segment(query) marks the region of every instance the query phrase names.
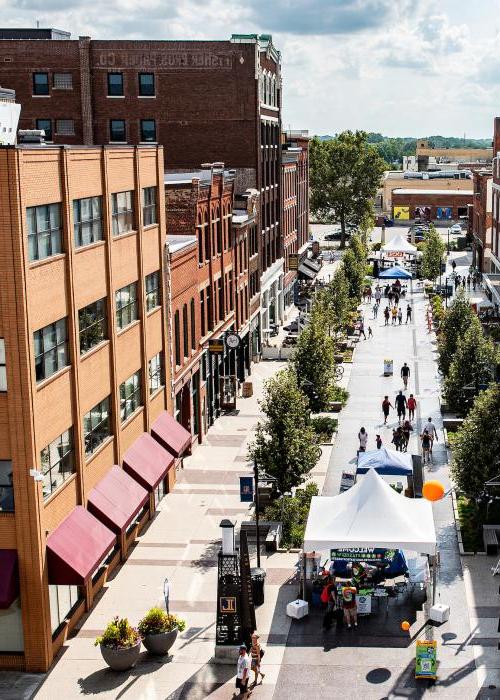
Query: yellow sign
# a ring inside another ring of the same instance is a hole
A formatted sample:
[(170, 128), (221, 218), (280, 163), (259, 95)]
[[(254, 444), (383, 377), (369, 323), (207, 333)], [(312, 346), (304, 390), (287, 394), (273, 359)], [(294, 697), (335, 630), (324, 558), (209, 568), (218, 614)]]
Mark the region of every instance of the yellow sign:
[(409, 206), (394, 206), (393, 210), (394, 212), (394, 219), (397, 220), (406, 220), (406, 221), (410, 219), (410, 210)]
[(298, 268), (299, 261), (299, 257), (297, 253), (290, 253), (289, 256), (289, 270), (297, 270)]

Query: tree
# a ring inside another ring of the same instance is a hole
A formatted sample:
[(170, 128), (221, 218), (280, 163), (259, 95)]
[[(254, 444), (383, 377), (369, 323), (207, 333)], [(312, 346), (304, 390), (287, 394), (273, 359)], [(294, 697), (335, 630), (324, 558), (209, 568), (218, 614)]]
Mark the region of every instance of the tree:
[(440, 327), (440, 332), (438, 345), (439, 355), (438, 363), (440, 371), (446, 378), (454, 355), (457, 348), (458, 339), (464, 336), (467, 329), (471, 324), (474, 313), (464, 292), (460, 290), (446, 312)]
[(294, 496), (283, 496), (267, 506), (264, 512), (264, 519), (271, 521), (281, 521), (283, 526), (282, 535), (282, 545), (286, 547), (302, 547), (303, 543), (305, 528), (309, 512), (311, 500), (313, 496), (317, 496), (319, 492), (317, 485), (311, 482), (304, 487), (296, 490)]
[(441, 264), (445, 250), (445, 246), (434, 226), (431, 226), (429, 231), (425, 235), (423, 250), (422, 265), (422, 274), (425, 279), (434, 280), (441, 274)]
[(477, 497), (484, 490), (484, 483), (500, 473), (499, 457), (500, 453), (500, 431), (498, 427), (500, 423), (500, 387), (497, 383), (480, 394), (476, 399), (474, 404), (456, 436), (453, 447), (453, 456), (451, 468), (453, 478), (459, 489), (471, 498)]
[(449, 368), (449, 372), (444, 384), (444, 391), (447, 403), (452, 410), (460, 414), (466, 414), (472, 398), (479, 390), (480, 384), (488, 384), (491, 380), (497, 354), (493, 342), (484, 335), (479, 319), (474, 315), (464, 336), (458, 339), (457, 348)]
[(331, 281), (322, 289), (318, 290), (315, 297), (315, 302), (322, 311), (324, 315), (326, 325), (330, 334), (335, 333), (342, 329), (347, 323), (351, 306), (349, 298), (349, 285), (343, 267), (339, 266), (335, 272)]
[(317, 137), (311, 141), (310, 151), (311, 173), (310, 179), (311, 191), (311, 210), (323, 220), (332, 222), (338, 221), (341, 227), (341, 248), (345, 247), (347, 221), (358, 225), (366, 215), (373, 211), (373, 203), (384, 169), (384, 162), (375, 147), (369, 144), (367, 134), (361, 131), (345, 131), (329, 141), (320, 141)]
[(348, 293), (350, 298), (359, 301), (361, 296), (362, 287), (365, 275), (364, 265), (361, 265), (352, 249), (348, 249), (344, 254), (342, 260), (342, 269), (348, 284)]
[(266, 382), (263, 399), (258, 403), (265, 417), (258, 423), (255, 438), (249, 446), (249, 459), (255, 460), (262, 473), (276, 479), (278, 490), (283, 494), (303, 483), (319, 458), (320, 450), (315, 442), (314, 433), (309, 423), (310, 419), (308, 401), (298, 387), (296, 373), (291, 368), (280, 371)]
[(328, 333), (328, 322), (320, 305), (315, 303), (311, 312), (309, 323), (299, 336), (291, 362), (296, 372), (298, 385), (307, 397), (311, 411), (315, 412), (326, 410), (333, 397), (333, 391), (335, 384), (334, 368), (335, 364), (335, 341)]

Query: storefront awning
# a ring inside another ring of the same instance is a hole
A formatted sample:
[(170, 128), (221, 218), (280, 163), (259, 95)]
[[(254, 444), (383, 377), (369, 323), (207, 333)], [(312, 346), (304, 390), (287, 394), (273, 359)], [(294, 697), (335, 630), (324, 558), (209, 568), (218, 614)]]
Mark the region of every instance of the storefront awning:
[(0, 609), (8, 609), (19, 595), (18, 557), (16, 550), (4, 549), (0, 549)]
[(151, 435), (167, 450), (176, 457), (180, 457), (191, 443), (191, 434), (177, 421), (167, 411), (163, 411), (153, 424), (151, 428)]
[(119, 534), (124, 532), (142, 507), (148, 498), (148, 493), (136, 480), (120, 467), (115, 465), (97, 485), (93, 488), (88, 497), (87, 509), (112, 531)]
[(309, 268), (314, 272), (317, 273), (320, 271), (321, 267), (321, 262), (318, 261), (311, 258), (304, 258), (302, 264)]
[(152, 492), (174, 464), (175, 458), (171, 453), (166, 451), (153, 437), (147, 433), (143, 433), (126, 452), (123, 458), (123, 468), (127, 472), (143, 487), (148, 491)]
[(82, 506), (76, 506), (72, 512), (62, 522), (47, 539), (47, 558), (49, 583), (60, 585), (84, 585), (95, 571), (107, 552), (111, 549), (116, 542), (116, 535)]
[(317, 273), (313, 271), (308, 267), (304, 265), (306, 264), (301, 264), (298, 269), (299, 274), (311, 280), (315, 278), (316, 274)]

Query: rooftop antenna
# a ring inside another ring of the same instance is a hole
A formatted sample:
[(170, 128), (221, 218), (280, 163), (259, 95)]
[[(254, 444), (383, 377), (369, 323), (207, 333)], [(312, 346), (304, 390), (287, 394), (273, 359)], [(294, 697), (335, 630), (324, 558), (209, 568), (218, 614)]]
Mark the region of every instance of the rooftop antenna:
[(39, 29), (40, 24), (39, 20), (36, 21), (37, 29)]

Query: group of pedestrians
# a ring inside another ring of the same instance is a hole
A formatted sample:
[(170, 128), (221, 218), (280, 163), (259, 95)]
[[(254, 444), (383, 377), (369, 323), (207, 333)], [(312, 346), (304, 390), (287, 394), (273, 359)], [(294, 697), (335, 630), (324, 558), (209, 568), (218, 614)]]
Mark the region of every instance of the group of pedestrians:
[[(403, 311), (400, 306), (393, 305), (392, 307), (386, 306), (384, 310), (385, 326), (389, 326), (389, 320), (392, 319), (392, 326), (397, 324), (402, 325), (403, 319)], [(408, 302), (406, 309), (406, 319), (405, 324), (411, 323), (412, 317), (412, 307)], [(376, 318), (378, 311), (376, 312), (374, 308), (374, 317)]]
[(249, 655), (246, 644), (240, 645), (237, 663), (236, 687), (239, 691), (239, 697), (246, 698), (253, 692), (249, 689), (250, 674), (253, 670), (254, 676), (253, 688), (257, 685), (259, 675), (264, 679), (265, 675), (261, 670), (261, 663), (264, 652), (260, 644), (260, 637), (255, 631), (251, 638), (252, 641)]

